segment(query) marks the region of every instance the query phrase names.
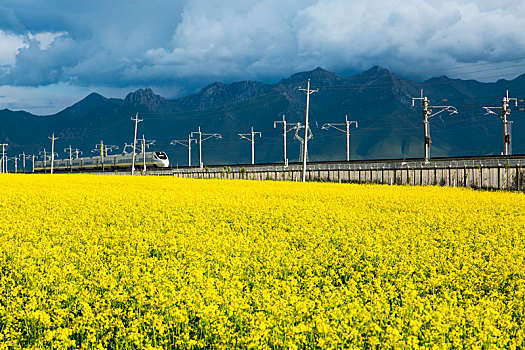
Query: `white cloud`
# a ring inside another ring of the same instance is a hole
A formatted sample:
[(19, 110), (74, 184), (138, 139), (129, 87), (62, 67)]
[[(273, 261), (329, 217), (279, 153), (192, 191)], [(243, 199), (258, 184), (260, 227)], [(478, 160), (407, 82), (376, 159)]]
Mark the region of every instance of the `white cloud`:
[[(364, 0), (223, 0), (219, 2), (208, 0), (165, 1), (93, 0), (89, 2), (52, 0), (8, 0), (7, 4), (0, 4), (0, 84), (24, 86), (51, 86), (63, 84), (79, 87), (85, 86), (130, 89), (135, 86), (165, 87), (169, 91), (193, 90), (213, 81), (226, 81), (250, 79), (272, 82), (299, 71), (312, 69), (318, 66), (337, 72), (356, 72), (379, 64), (401, 74), (433, 69), (432, 76), (448, 72), (437, 68), (495, 61), (522, 56), (525, 51), (525, 0), (503, 0), (497, 3), (491, 0), (408, 0), (404, 1)], [(524, 72), (518, 66), (511, 73)], [(504, 74), (497, 71), (489, 75)]]
[(145, 57), (152, 66), (173, 67), (172, 74), (177, 77), (200, 75), (239, 77), (277, 76), (319, 66), (334, 70), (365, 69), (375, 64), (386, 66), (400, 73), (470, 63), (483, 62), (517, 56), (519, 52), (525, 50), (525, 38), (522, 34), (525, 30), (525, 5), (518, 1), (506, 1), (503, 8), (494, 6), (490, 1), (446, 1), (437, 3), (433, 1), (407, 0), (402, 3), (379, 0), (359, 1), (335, 0), (303, 1), (278, 1), (274, 0), (244, 1), (242, 7), (235, 8), (236, 1), (224, 0), (219, 7), (207, 6), (208, 1), (193, 1), (185, 6), (181, 21), (172, 38), (171, 45), (151, 49), (146, 52)]
[(69, 34), (66, 32), (54, 32), (56, 33), (48, 32), (43, 32), (41, 33), (35, 33), (37, 34), (28, 33), (28, 36), (30, 40), (35, 40), (39, 42), (39, 46), (41, 50), (47, 50), (50, 46), (55, 40), (57, 38)]
[(16, 60), (16, 56), (21, 48), (27, 47), (28, 45), (23, 35), (17, 35), (8, 33), (4, 31), (0, 30), (0, 66), (11, 66), (15, 64)]

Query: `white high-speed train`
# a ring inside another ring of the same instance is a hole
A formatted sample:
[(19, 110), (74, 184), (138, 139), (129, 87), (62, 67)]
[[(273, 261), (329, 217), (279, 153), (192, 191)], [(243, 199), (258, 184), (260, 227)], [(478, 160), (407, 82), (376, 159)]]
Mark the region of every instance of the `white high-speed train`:
[[(78, 158), (72, 159), (71, 164), (69, 159), (55, 159), (53, 166), (54, 171), (73, 171), (106, 170), (131, 169), (132, 165), (132, 154), (123, 154), (119, 155), (108, 155), (104, 157), (98, 156)], [(145, 152), (145, 154), (139, 153), (135, 155), (135, 167), (138, 168), (143, 166), (145, 156), (145, 163), (147, 167), (154, 167), (163, 168), (169, 166), (169, 160), (167, 154), (163, 152)], [(34, 172), (50, 172), (51, 168), (51, 161), (35, 161)]]

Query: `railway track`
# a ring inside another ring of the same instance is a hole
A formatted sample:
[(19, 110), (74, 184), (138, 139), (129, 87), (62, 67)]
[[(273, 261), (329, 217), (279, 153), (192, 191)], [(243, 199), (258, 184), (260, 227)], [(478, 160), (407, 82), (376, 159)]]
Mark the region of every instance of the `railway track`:
[[(361, 160), (339, 161), (322, 161), (308, 162), (307, 166), (315, 168), (318, 167), (329, 167), (330, 165), (363, 166), (374, 164), (383, 164), (387, 165), (404, 164), (425, 164), (434, 165), (438, 163), (451, 163), (455, 162), (462, 163), (498, 163), (505, 164), (523, 160), (525, 166), (525, 154), (516, 155), (472, 156), (446, 157), (435, 157), (426, 162), (424, 158), (410, 158), (388, 159), (373, 159)], [(242, 168), (247, 169), (277, 167), (283, 167), (283, 163), (261, 163), (253, 164), (218, 164), (206, 165), (205, 168), (210, 169), (214, 169), (228, 167)], [(199, 169), (199, 166), (179, 166), (177, 167), (169, 167), (162, 170), (173, 172), (195, 169)], [(290, 162), (288, 165), (289, 168), (295, 168), (302, 167), (302, 162)]]

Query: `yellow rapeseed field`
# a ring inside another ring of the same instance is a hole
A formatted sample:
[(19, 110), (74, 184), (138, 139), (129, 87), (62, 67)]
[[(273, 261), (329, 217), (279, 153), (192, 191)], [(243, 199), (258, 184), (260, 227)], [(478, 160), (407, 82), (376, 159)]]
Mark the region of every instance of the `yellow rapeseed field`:
[(178, 179), (165, 177), (13, 174), (0, 176), (0, 348), (160, 349), (301, 348), (339, 349), (354, 348), (523, 348), (525, 344), (525, 195), (513, 193), (485, 192), (454, 188), (308, 183)]

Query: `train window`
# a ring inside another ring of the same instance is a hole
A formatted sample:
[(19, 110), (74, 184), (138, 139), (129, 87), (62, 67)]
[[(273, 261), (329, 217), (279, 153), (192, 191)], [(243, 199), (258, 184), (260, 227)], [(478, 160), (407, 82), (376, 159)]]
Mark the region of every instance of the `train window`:
[(167, 159), (167, 155), (163, 152), (155, 152), (155, 154), (159, 159), (163, 160)]

